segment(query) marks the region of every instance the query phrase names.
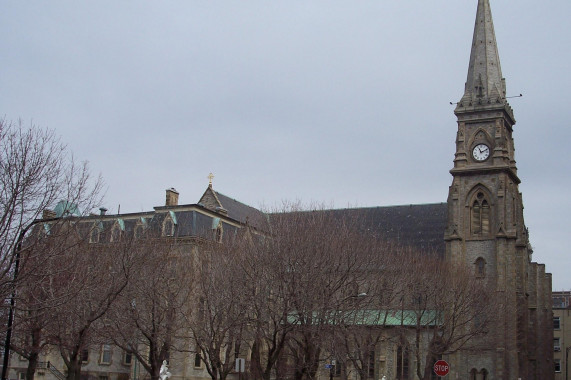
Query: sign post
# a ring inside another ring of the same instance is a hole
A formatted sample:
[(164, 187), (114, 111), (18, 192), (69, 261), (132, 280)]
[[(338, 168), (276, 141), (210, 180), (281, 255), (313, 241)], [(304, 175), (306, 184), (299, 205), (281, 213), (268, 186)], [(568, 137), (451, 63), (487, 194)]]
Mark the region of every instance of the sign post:
[(434, 368), (434, 373), (438, 376), (442, 377), (446, 376), (449, 372), (450, 368), (448, 363), (444, 360), (438, 360), (434, 365), (433, 370)]

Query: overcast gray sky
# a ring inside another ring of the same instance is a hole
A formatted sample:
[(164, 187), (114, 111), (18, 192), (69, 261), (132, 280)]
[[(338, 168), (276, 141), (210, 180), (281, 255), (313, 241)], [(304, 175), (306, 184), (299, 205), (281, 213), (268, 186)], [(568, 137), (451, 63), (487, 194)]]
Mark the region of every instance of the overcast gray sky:
[[(318, 201), (335, 207), (433, 203), (446, 201), (455, 146), (456, 120), (450, 102), (460, 100), (466, 78), (477, 0), (243, 1), (44, 1), (3, 1), (0, 6), (0, 114), (9, 120), (19, 119), (58, 130), (78, 158), (88, 160), (94, 172), (102, 174), (108, 186), (105, 205), (112, 213), (148, 210), (164, 204), (164, 189), (174, 186), (180, 193), (180, 203), (196, 203), (208, 184), (208, 173), (214, 172), (214, 189), (253, 206), (272, 206), (284, 200)], [(525, 94), (510, 100), (517, 120), (514, 136), (526, 221), (530, 231), (535, 261), (546, 263), (556, 290), (571, 289), (570, 224), (570, 93), (571, 0), (491, 0), (502, 68), (510, 96)]]

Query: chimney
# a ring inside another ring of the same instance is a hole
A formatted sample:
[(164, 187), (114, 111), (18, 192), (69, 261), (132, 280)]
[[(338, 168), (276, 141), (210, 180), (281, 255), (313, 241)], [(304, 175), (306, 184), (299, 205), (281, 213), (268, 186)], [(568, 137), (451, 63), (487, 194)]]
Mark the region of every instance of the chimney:
[(165, 205), (168, 206), (177, 206), (178, 204), (178, 199), (179, 193), (173, 188), (171, 188), (166, 190), (166, 201)]
[(106, 215), (107, 210), (108, 212), (107, 208), (103, 207), (101, 207), (99, 208), (100, 212), (101, 217), (102, 216)]
[(42, 219), (52, 219), (56, 217), (56, 215), (55, 211), (47, 209), (44, 209), (42, 213)]

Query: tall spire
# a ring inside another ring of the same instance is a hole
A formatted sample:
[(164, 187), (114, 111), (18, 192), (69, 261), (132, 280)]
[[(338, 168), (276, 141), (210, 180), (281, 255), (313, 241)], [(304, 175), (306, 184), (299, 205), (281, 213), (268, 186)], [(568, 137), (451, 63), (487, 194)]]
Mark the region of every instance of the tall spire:
[(472, 102), (481, 104), (486, 103), (504, 103), (506, 94), (505, 82), (502, 76), (500, 61), (497, 46), (489, 0), (478, 0), (478, 5), (473, 37), (467, 80), (465, 87), (465, 92), (461, 102)]

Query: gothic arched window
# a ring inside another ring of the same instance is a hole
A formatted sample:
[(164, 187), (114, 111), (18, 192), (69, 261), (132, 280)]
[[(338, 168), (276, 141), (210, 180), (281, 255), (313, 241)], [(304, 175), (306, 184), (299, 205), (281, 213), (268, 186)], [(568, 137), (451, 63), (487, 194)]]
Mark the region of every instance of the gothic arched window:
[(119, 226), (117, 225), (116, 225), (112, 228), (111, 235), (111, 242), (116, 242), (120, 241), (121, 237), (121, 232), (122, 232)]
[(471, 232), (473, 236), (487, 236), (490, 232), (490, 205), (483, 192), (479, 191), (476, 196), (472, 203), (471, 208)]
[(166, 218), (163, 224), (163, 235), (166, 236), (173, 236), (174, 234), (174, 225), (173, 221), (169, 218)]
[(397, 378), (399, 380), (404, 380), (409, 379), (409, 352), (408, 347), (399, 345), (397, 349), (397, 358), (396, 362), (397, 366), (396, 370)]
[(98, 243), (100, 238), (100, 232), (101, 232), (97, 226), (96, 226), (91, 230), (90, 237), (90, 243)]

